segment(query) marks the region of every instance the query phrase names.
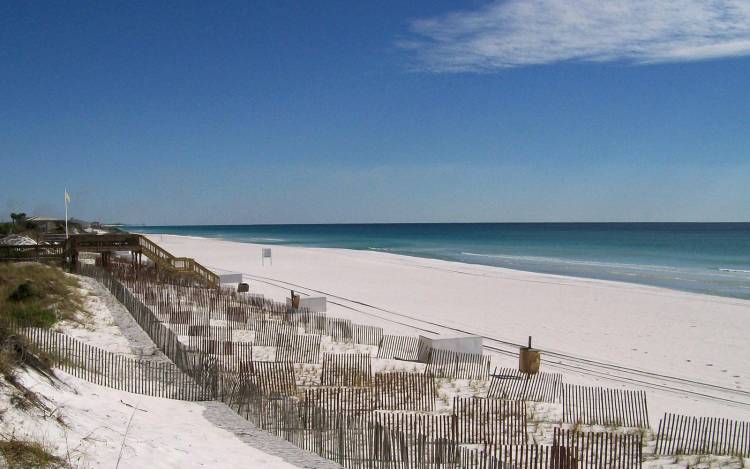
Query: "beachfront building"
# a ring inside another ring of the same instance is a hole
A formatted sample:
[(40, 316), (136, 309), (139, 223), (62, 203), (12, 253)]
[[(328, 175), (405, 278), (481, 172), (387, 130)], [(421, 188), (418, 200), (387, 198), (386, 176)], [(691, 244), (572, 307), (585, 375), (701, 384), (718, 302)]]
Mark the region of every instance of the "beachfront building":
[(41, 233), (55, 233), (64, 232), (65, 228), (65, 220), (51, 217), (38, 216), (27, 217), (27, 222), (32, 225), (33, 225), (36, 230)]

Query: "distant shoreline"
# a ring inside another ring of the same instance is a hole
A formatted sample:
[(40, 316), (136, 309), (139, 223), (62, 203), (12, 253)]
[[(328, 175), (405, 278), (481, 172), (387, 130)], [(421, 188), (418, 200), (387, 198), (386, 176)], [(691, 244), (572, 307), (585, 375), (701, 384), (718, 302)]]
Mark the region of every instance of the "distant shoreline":
[(750, 223), (668, 223), (477, 223), (423, 224), (263, 225), (125, 226), (130, 230), (141, 233), (162, 233), (250, 243), (291, 246), (320, 247), (383, 252), (419, 258), (445, 260), (469, 264), (501, 267), (521, 271), (561, 275), (587, 279), (609, 280), (733, 298), (750, 299)]
[[(750, 371), (747, 359), (750, 301), (691, 293), (631, 283), (562, 276), (362, 250), (273, 245), (153, 233), (150, 238), (176, 256), (192, 257), (208, 268), (241, 273), (251, 292), (284, 302), (292, 289), (304, 296), (326, 296), (329, 314), (359, 323), (384, 327), (387, 334), (448, 333), (452, 330), (483, 336), (488, 351), (514, 349), (531, 335), (539, 348), (646, 372), (679, 377), (729, 389), (750, 389)], [(675, 408), (687, 414), (750, 418), (750, 409), (727, 406), (725, 402), (671, 393), (649, 396), (654, 418)], [(574, 377), (566, 367), (567, 377), (588, 385), (600, 385), (612, 369), (592, 377)], [(517, 366), (517, 359), (500, 354), (500, 366)], [(556, 372), (556, 358), (545, 358), (544, 367)], [(272, 247), (272, 262), (262, 260), (262, 249)], [(616, 378), (612, 385), (620, 385)]]

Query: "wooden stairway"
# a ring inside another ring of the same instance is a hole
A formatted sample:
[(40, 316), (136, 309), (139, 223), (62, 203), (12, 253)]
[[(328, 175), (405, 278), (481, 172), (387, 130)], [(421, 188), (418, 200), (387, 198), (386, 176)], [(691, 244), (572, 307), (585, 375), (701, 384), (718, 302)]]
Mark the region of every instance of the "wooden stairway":
[(181, 275), (189, 276), (209, 287), (218, 287), (220, 283), (219, 276), (191, 258), (181, 257), (176, 257), (141, 234), (123, 233), (109, 233), (107, 234), (82, 234), (72, 235), (64, 242), (63, 256), (70, 262), (77, 261), (78, 254), (82, 252), (93, 252), (108, 255), (113, 252), (123, 252), (140, 253), (154, 262), (158, 269), (163, 269)]

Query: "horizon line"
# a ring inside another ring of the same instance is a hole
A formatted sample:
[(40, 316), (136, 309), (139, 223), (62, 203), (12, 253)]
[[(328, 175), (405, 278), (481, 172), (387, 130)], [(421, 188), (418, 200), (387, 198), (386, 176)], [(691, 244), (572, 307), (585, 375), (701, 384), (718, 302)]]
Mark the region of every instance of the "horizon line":
[(525, 221), (521, 222), (517, 221), (504, 221), (500, 222), (490, 221), (456, 222), (357, 222), (287, 223), (223, 223), (201, 224), (147, 224), (113, 223), (104, 225), (119, 225), (129, 227), (169, 227), (202, 226), (206, 227), (215, 226), (308, 226), (331, 225), (431, 225), (440, 224), (447, 225), (452, 224), (456, 225), (461, 224), (465, 225), (474, 224), (550, 224), (750, 224), (750, 220), (746, 221)]

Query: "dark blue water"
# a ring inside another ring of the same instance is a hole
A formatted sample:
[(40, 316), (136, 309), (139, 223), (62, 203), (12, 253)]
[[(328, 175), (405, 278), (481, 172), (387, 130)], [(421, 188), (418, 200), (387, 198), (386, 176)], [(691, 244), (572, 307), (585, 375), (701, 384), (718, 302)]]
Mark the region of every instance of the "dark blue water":
[(144, 233), (162, 233), (217, 238), (244, 242), (384, 251), (398, 254), (512, 268), (521, 270), (632, 282), (695, 292), (750, 299), (750, 223), (555, 223), (523, 224), (487, 223), (483, 224), (358, 224), (312, 225), (134, 226), (127, 229)]

